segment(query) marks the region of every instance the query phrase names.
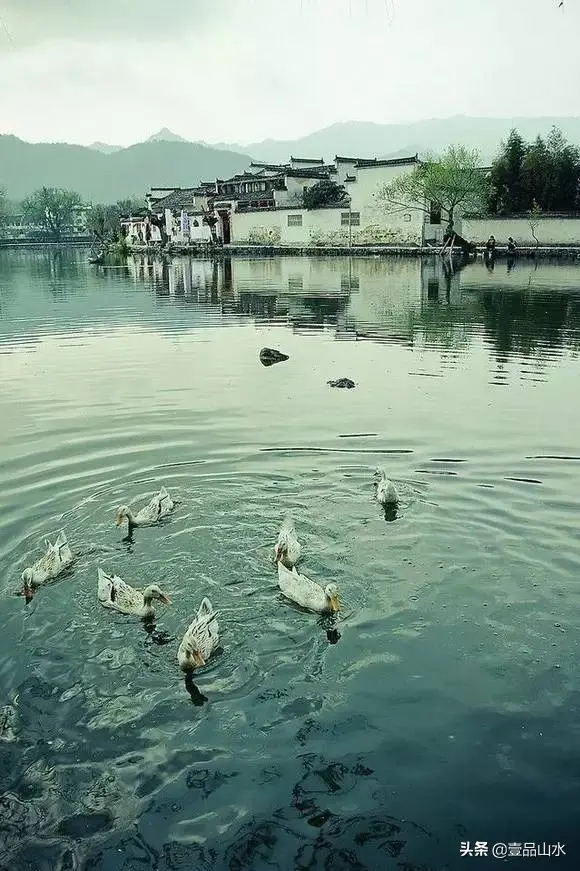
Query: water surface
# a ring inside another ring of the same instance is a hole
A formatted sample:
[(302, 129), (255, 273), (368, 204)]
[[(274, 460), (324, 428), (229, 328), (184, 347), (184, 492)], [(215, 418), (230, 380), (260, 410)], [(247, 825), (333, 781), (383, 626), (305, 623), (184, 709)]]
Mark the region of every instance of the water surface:
[[(0, 252), (0, 490), (3, 496), (0, 535), (0, 705), (0, 867), (8, 869), (119, 869), (464, 869), (459, 844), (470, 841), (566, 844), (567, 857), (536, 858), (536, 867), (578, 867), (580, 696), (578, 689), (580, 426), (580, 267), (551, 263), (475, 264), (452, 276), (431, 262), (397, 259), (244, 259), (163, 263), (142, 256), (102, 268), (88, 265), (86, 252)], [(304, 547), (303, 570), (317, 580), (336, 581), (345, 607), (336, 629), (280, 599), (270, 555), (278, 525), (291, 512)], [(104, 610), (96, 601), (96, 565), (139, 587), (155, 581), (172, 597), (173, 607), (158, 609), (157, 635), (148, 634), (139, 622)], [(222, 649), (188, 689), (176, 665), (179, 638), (205, 594), (220, 612)], [(15, 595), (22, 572), (63, 527), (78, 557), (72, 574), (39, 591), (30, 604)], [(123, 502), (140, 506), (163, 482), (181, 501), (171, 519), (154, 529), (136, 530), (132, 543), (113, 525), (115, 508)], [(373, 471), (383, 464), (403, 495), (399, 515), (388, 523), (373, 499)], [(257, 358), (262, 346), (280, 348), (290, 360), (265, 369)], [(326, 381), (353, 378), (356, 390), (333, 390)]]

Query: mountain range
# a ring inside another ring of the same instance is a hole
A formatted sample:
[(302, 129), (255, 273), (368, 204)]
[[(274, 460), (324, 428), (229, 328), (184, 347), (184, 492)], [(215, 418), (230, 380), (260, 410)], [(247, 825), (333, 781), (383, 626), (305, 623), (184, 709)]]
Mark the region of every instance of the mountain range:
[(0, 187), (5, 188), (9, 199), (19, 200), (41, 186), (63, 187), (78, 191), (85, 199), (97, 202), (111, 202), (128, 197), (142, 197), (151, 187), (192, 186), (203, 180), (222, 178), (244, 170), (251, 159), (269, 162), (286, 162), (290, 156), (332, 159), (336, 154), (361, 157), (393, 157), (417, 153), (423, 155), (440, 152), (452, 143), (479, 149), (483, 165), (491, 162), (501, 142), (514, 126), (528, 140), (547, 133), (553, 125), (559, 127), (570, 142), (580, 145), (580, 117), (549, 117), (504, 119), (480, 118), (458, 115), (444, 119), (430, 119), (407, 124), (379, 124), (355, 121), (338, 123), (293, 140), (266, 140), (250, 144), (192, 142), (164, 127), (145, 141), (128, 147), (98, 142), (85, 146), (62, 143), (29, 143), (10, 135), (0, 135)]

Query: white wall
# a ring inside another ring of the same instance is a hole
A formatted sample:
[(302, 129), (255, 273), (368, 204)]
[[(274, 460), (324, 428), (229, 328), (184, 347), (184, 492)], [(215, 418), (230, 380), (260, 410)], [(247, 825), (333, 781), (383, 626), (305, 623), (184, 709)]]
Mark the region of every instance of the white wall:
[[(308, 210), (298, 208), (232, 213), (232, 243), (248, 244), (302, 246), (315, 245), (336, 246), (349, 245), (349, 226), (343, 226), (341, 216), (348, 213), (348, 208), (339, 208)], [(351, 240), (353, 245), (362, 244), (422, 244), (422, 212), (414, 213), (410, 222), (404, 223), (401, 215), (373, 215), (373, 221), (365, 223), (361, 209), (361, 226), (353, 226)], [(288, 215), (302, 215), (302, 226), (288, 226)]]
[[(485, 244), (490, 235), (494, 235), (498, 246), (506, 245), (509, 236), (513, 237), (517, 245), (524, 246), (535, 246), (535, 243), (528, 218), (510, 218), (488, 217), (486, 218), (463, 218), (463, 236), (468, 240), (480, 244)], [(540, 245), (580, 245), (580, 217), (572, 218), (543, 217), (539, 219), (535, 232)]]

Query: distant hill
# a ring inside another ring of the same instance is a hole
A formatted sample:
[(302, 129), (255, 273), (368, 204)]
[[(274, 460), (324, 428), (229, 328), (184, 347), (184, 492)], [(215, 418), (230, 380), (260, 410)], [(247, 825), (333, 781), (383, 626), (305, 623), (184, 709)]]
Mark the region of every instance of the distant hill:
[(234, 174), (245, 169), (250, 161), (247, 155), (187, 142), (148, 141), (107, 154), (89, 147), (74, 145), (25, 142), (12, 135), (0, 135), (0, 187), (4, 187), (10, 200), (20, 200), (41, 186), (64, 187), (78, 192), (87, 200), (110, 203), (127, 197), (142, 197), (151, 187), (192, 186), (203, 180), (209, 180)]
[(88, 147), (94, 150), (107, 154), (115, 153), (117, 151), (122, 150), (123, 146), (112, 145), (105, 143), (96, 141), (90, 144)]
[(496, 153), (501, 140), (506, 138), (511, 128), (516, 127), (527, 140), (548, 133), (553, 125), (558, 126), (571, 143), (580, 145), (580, 117), (549, 117), (501, 119), (468, 117), (463, 114), (443, 119), (430, 119), (408, 124), (376, 124), (368, 122), (341, 122), (293, 140), (279, 140), (269, 139), (246, 146), (223, 143), (213, 143), (213, 147), (252, 155), (254, 159), (273, 162), (286, 161), (290, 154), (299, 157), (332, 159), (336, 154), (347, 156), (370, 157), (405, 153), (410, 154), (443, 151), (449, 144), (462, 144), (479, 150), (483, 163), (490, 163)]
[(162, 128), (161, 130), (154, 134), (149, 137), (146, 141), (149, 142), (161, 141), (168, 142), (186, 142), (190, 141), (186, 139), (177, 134), (174, 133), (167, 128)]

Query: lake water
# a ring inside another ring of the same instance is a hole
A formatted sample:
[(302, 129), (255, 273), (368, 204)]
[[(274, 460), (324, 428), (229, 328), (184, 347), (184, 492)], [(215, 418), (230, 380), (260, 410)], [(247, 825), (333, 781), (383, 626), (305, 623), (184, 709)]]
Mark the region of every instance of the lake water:
[[(0, 809), (0, 868), (10, 871), (191, 871), (217, 869), (464, 869), (477, 860), (460, 856), (462, 841), (512, 844), (563, 845), (566, 856), (535, 857), (533, 868), (578, 868), (580, 797), (580, 534), (580, 265), (498, 261), (492, 273), (480, 262), (447, 277), (439, 264), (401, 259), (247, 259), (162, 263), (140, 257), (104, 268), (88, 265), (86, 252), (0, 252), (0, 598)], [(316, 580), (336, 581), (344, 606), (336, 629), (280, 599), (270, 552), (285, 513), (292, 512), (304, 550), (302, 569)], [(139, 587), (156, 581), (174, 602), (158, 610), (157, 633), (100, 606), (96, 599), (97, 564)], [(204, 594), (219, 611), (223, 646), (188, 690), (175, 662), (178, 642)], [(20, 575), (62, 527), (78, 557), (72, 574), (40, 589), (28, 605), (19, 595)], [(157, 528), (136, 530), (131, 543), (113, 523), (117, 505), (144, 503), (163, 483), (181, 500), (171, 518)], [(402, 493), (400, 511), (388, 523), (372, 496), (376, 464), (384, 465)], [(283, 350), (291, 359), (266, 369), (257, 358), (263, 345)], [(355, 390), (331, 389), (326, 381), (347, 376), (357, 383)]]

